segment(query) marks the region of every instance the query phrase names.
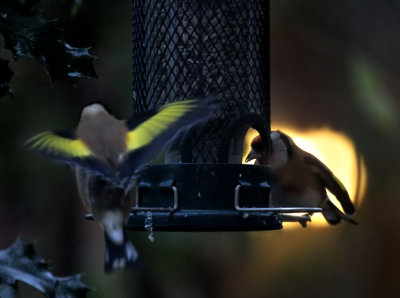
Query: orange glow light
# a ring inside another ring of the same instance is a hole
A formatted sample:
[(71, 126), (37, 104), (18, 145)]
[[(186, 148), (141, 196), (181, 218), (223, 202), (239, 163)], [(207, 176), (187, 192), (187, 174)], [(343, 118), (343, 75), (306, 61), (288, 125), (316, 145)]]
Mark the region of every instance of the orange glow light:
[[(367, 173), (364, 161), (357, 154), (353, 142), (345, 135), (326, 127), (319, 129), (304, 131), (297, 130), (293, 128), (282, 126), (273, 126), (271, 130), (280, 130), (290, 136), (299, 147), (315, 156), (331, 169), (334, 174), (338, 177), (346, 188), (356, 208), (360, 206), (365, 191), (367, 178)], [(250, 129), (246, 136), (244, 152), (244, 158), (250, 150), (251, 140), (258, 134), (256, 130)], [(312, 217), (312, 226), (329, 226), (321, 214), (314, 214)], [(340, 205), (334, 196), (328, 192), (329, 197), (333, 203), (341, 209)], [(290, 226), (300, 226), (299, 224), (293, 223), (285, 223), (285, 228)]]

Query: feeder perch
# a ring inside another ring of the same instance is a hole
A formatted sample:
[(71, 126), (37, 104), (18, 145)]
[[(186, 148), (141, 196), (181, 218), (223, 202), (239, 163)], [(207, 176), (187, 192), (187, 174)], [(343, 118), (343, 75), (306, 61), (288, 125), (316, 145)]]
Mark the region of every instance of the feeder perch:
[[(267, 230), (282, 229), (282, 221), (297, 221), (304, 225), (309, 220), (308, 216), (286, 215), (292, 212), (311, 213), (321, 211), (320, 208), (270, 208), (270, 166), (242, 165), (243, 144), (247, 130), (251, 127), (257, 130), (264, 140), (269, 140), (270, 128), (269, 77), (269, 0), (133, 0), (133, 107), (135, 112), (143, 112), (169, 102), (209, 96), (215, 96), (219, 105), (206, 125), (194, 128), (182, 138), (168, 148), (164, 155), (167, 164), (150, 164), (139, 175), (136, 192), (136, 201), (126, 227), (133, 230), (144, 230), (151, 220), (152, 230), (184, 231), (245, 230)], [(269, 145), (266, 141), (264, 150), (267, 154)]]

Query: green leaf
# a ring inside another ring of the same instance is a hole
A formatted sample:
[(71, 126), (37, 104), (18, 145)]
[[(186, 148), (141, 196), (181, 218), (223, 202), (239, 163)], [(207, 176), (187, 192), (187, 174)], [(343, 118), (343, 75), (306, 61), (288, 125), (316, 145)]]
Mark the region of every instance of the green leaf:
[(17, 281), (23, 282), (33, 287), (48, 297), (63, 298), (86, 297), (86, 294), (89, 289), (81, 280), (81, 275), (76, 275), (64, 277), (55, 277), (48, 269), (48, 264), (44, 259), (37, 255), (32, 244), (23, 244), (21, 240), (17, 239), (16, 242), (9, 247), (0, 251), (0, 284), (7, 284), (17, 289)]
[(61, 29), (57, 27), (54, 20), (43, 19), (40, 15), (38, 10), (39, 0), (5, 0), (0, 3), (0, 32), (3, 36), (5, 41), (5, 47), (11, 50), (16, 60), (22, 57), (27, 56), (34, 58), (43, 65), (52, 78), (52, 80), (66, 80), (74, 83), (77, 78), (83, 77), (90, 78), (97, 77), (93, 67), (93, 61), (95, 57), (89, 53), (89, 48), (78, 48), (70, 46), (64, 39)]

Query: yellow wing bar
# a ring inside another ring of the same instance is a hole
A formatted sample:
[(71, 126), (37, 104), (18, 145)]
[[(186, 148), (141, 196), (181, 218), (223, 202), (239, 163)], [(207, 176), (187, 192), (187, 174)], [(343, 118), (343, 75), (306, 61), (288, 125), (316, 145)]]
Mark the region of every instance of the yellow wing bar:
[(127, 137), (127, 148), (129, 151), (134, 150), (147, 145), (152, 142), (155, 138), (164, 132), (173, 124), (177, 121), (183, 116), (187, 113), (194, 110), (198, 105), (200, 101), (192, 99), (194, 100), (186, 100), (178, 102), (165, 105), (153, 116), (136, 127), (132, 131), (128, 132)]
[(78, 139), (73, 139), (60, 136), (52, 132), (44, 132), (35, 136), (30, 139), (25, 143), (30, 149), (35, 150), (49, 154), (61, 155), (65, 157), (77, 158), (75, 157), (81, 158), (89, 156), (91, 154), (90, 150), (86, 144), (82, 140)]

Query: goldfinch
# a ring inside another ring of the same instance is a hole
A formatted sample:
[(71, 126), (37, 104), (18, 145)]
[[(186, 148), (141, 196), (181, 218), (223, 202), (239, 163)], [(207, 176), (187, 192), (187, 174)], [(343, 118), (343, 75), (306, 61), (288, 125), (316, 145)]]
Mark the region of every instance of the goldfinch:
[[(334, 175), (330, 169), (314, 156), (298, 147), (289, 136), (280, 131), (271, 131), (271, 140), (270, 163), (272, 169), (271, 194), (271, 203), (272, 207), (318, 207), (322, 208), (322, 213), (328, 223), (334, 225), (343, 220), (356, 224), (351, 215), (356, 211), (345, 188), (338, 178)], [(256, 136), (252, 141), (251, 146), (251, 150), (246, 158), (246, 162), (255, 159), (255, 164), (265, 164), (264, 160), (268, 160), (263, 155), (263, 144), (260, 136)], [(344, 213), (337, 208), (328, 198), (326, 189), (336, 196), (344, 211)]]
[(74, 133), (51, 131), (41, 133), (29, 139), (26, 144), (31, 150), (38, 151), (56, 160), (72, 165), (75, 170), (78, 192), (86, 208), (100, 224), (104, 230), (106, 246), (105, 268), (106, 272), (110, 272), (133, 267), (139, 255), (133, 245), (127, 239), (123, 228), (129, 214), (134, 198), (134, 185), (138, 170), (149, 162), (177, 137), (199, 122), (205, 122), (210, 116), (214, 100), (210, 98), (201, 98), (176, 102), (165, 105), (156, 110), (152, 110), (141, 114), (134, 114), (127, 120), (116, 119), (102, 104), (97, 103), (86, 106), (83, 110), (77, 127)]

